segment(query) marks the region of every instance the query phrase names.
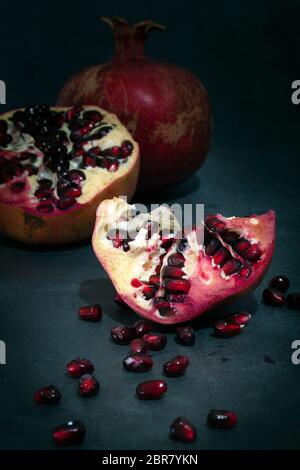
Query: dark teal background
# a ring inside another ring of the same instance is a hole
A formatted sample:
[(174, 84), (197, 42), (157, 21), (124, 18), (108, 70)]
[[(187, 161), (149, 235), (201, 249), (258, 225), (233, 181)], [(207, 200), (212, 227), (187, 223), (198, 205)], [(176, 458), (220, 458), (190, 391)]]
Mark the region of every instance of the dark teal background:
[[(120, 322), (129, 323), (138, 317), (119, 310), (113, 303), (113, 287), (94, 257), (89, 243), (54, 249), (28, 248), (2, 237), (0, 249), (0, 338), (7, 343), (7, 366), (0, 366), (0, 449), (52, 448), (51, 428), (69, 418), (82, 419), (88, 430), (83, 449), (260, 449), (299, 448), (300, 392), (300, 368), (291, 364), (291, 342), (300, 338), (300, 312), (262, 306), (261, 293), (266, 281), (253, 294), (226, 308), (228, 313), (244, 308), (253, 314), (252, 322), (241, 336), (225, 341), (211, 337), (211, 330), (197, 321), (196, 345), (188, 350), (175, 344), (170, 331), (166, 350), (154, 355), (155, 366), (152, 372), (138, 376), (123, 372), (121, 362), (128, 348), (110, 344), (109, 332), (112, 325)], [(132, 1), (14, 2), (1, 0), (0, 5), (0, 78), (7, 84), (7, 105), (0, 110), (43, 102), (54, 103), (61, 87), (69, 76), (86, 65), (108, 60), (112, 56), (113, 45), (111, 31), (99, 19), (101, 15), (120, 15), (133, 22), (149, 18), (167, 26), (166, 33), (152, 32), (147, 44), (147, 51), (151, 57), (176, 63), (195, 72), (208, 89), (214, 112), (214, 140), (210, 154), (203, 168), (185, 183), (153, 197), (151, 202), (205, 203), (206, 213), (220, 211), (225, 216), (242, 215), (274, 208), (278, 217), (276, 250), (268, 276), (284, 273), (291, 278), (291, 291), (300, 291), (299, 248), (299, 122), (300, 108), (291, 104), (291, 82), (299, 78), (300, 1), (255, 0), (230, 2), (225, 0), (195, 1)], [(187, 352), (192, 364), (185, 377), (169, 381), (169, 391), (162, 401), (150, 403), (138, 402), (134, 396), (135, 385), (140, 381), (161, 376), (161, 364), (174, 355)], [(94, 361), (102, 389), (97, 397), (85, 400), (76, 396), (76, 381), (65, 376), (65, 364), (78, 354)], [(198, 440), (189, 446), (172, 442), (168, 436), (168, 423), (181, 414), (192, 420), (198, 429)], [(233, 408), (239, 415), (238, 429), (224, 432), (208, 429), (205, 424), (206, 412), (215, 407)], [(32, 403), (32, 393), (37, 387), (53, 382), (62, 390), (63, 398), (58, 408), (40, 408)], [(103, 306), (104, 316), (102, 323), (93, 325), (80, 322), (76, 317), (79, 305), (98, 302)]]

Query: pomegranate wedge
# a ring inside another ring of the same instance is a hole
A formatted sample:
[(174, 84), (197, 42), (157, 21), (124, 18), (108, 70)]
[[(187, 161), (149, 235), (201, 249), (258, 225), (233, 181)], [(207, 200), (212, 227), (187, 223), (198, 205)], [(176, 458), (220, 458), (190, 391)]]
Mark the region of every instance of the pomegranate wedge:
[[(200, 227), (191, 229), (180, 239), (173, 234), (179, 230), (179, 224), (172, 213), (164, 205), (148, 214), (135, 215), (135, 207), (128, 205), (123, 199), (115, 198), (103, 202), (98, 206), (96, 223), (93, 236), (93, 245), (96, 256), (110, 277), (119, 295), (133, 310), (149, 320), (165, 324), (172, 324), (188, 321), (227, 302), (232, 301), (257, 286), (261, 281), (273, 256), (275, 233), (275, 213), (271, 211), (261, 215), (253, 215), (244, 218), (238, 217), (226, 218), (219, 214), (207, 217)], [(164, 244), (165, 230), (170, 230), (171, 244)], [(149, 233), (149, 225), (155, 226), (156, 230)], [(202, 228), (204, 235), (201, 243), (199, 235)], [(122, 242), (116, 244), (115, 240), (121, 237)], [(127, 214), (125, 223), (123, 213)], [(124, 239), (127, 243), (124, 249)]]

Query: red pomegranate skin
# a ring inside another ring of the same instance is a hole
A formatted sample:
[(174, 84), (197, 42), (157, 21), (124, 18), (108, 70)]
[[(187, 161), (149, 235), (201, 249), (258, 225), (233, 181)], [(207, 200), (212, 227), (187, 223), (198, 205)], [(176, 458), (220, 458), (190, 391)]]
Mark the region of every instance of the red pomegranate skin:
[(149, 21), (141, 22), (131, 28), (125, 20), (116, 18), (102, 18), (112, 27), (115, 40), (115, 56), (110, 62), (86, 68), (70, 78), (59, 94), (58, 105), (87, 104), (96, 104), (116, 114), (127, 127), (139, 143), (141, 154), (141, 169), (138, 187), (139, 192), (158, 191), (185, 179), (196, 171), (203, 163), (209, 150), (212, 127), (212, 117), (211, 108), (207, 92), (197, 77), (187, 70), (171, 64), (152, 61), (144, 55), (144, 44), (150, 28), (165, 29)]

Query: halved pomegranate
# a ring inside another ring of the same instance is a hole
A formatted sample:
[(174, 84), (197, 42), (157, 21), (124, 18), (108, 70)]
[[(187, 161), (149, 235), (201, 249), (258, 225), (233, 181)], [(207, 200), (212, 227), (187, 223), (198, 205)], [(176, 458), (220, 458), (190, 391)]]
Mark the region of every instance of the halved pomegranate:
[[(122, 198), (103, 201), (99, 206), (93, 237), (93, 245), (96, 256), (112, 280), (117, 291), (123, 300), (135, 311), (146, 318), (159, 323), (172, 324), (187, 321), (239, 296), (256, 287), (261, 280), (272, 258), (275, 234), (275, 213), (271, 211), (259, 216), (225, 218), (219, 215), (207, 217), (201, 226), (185, 231), (185, 235), (179, 239), (176, 235), (179, 229), (179, 225), (172, 212), (163, 205), (148, 214), (142, 213), (135, 215), (135, 207), (127, 204)], [(203, 243), (199, 243), (201, 228), (204, 232)], [(166, 229), (170, 230), (166, 244)], [(157, 228), (153, 231), (149, 231), (149, 226)]]
[(95, 211), (100, 201), (115, 195), (125, 195), (129, 198), (133, 195), (137, 181), (139, 165), (139, 152), (138, 145), (116, 116), (94, 106), (63, 108), (42, 105), (10, 111), (0, 116), (0, 230), (15, 239), (32, 244), (43, 244), (69, 242), (83, 239), (91, 235), (95, 219)]

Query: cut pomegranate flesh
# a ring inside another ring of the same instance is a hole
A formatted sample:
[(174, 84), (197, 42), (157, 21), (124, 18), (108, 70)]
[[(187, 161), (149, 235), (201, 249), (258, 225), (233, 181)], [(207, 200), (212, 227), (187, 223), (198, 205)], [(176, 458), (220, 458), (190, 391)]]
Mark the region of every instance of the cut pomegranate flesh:
[(89, 374), (84, 374), (80, 379), (79, 383), (78, 392), (81, 396), (85, 397), (89, 397), (97, 394), (99, 390), (100, 386), (100, 385), (98, 381), (94, 376)]
[(42, 405), (58, 405), (61, 399), (61, 394), (57, 387), (53, 385), (49, 385), (41, 388), (37, 390), (34, 394), (34, 399), (35, 403)]
[(150, 356), (139, 354), (130, 354), (123, 360), (123, 364), (124, 368), (128, 371), (135, 372), (144, 372), (148, 371), (152, 368), (153, 364), (153, 361)]
[(172, 438), (179, 441), (188, 442), (193, 442), (196, 438), (197, 434), (196, 429), (193, 424), (183, 417), (177, 417), (173, 422), (170, 427), (170, 433)]
[(102, 318), (102, 311), (101, 306), (97, 304), (95, 305), (80, 307), (79, 312), (79, 317), (83, 320), (94, 322), (99, 322)]
[(285, 297), (282, 292), (268, 288), (263, 291), (263, 300), (265, 304), (270, 306), (277, 307), (281, 307), (285, 304), (286, 300)]
[(114, 343), (122, 345), (126, 345), (130, 344), (133, 339), (135, 338), (136, 334), (135, 335), (135, 330), (133, 327), (123, 326), (114, 326), (111, 330), (111, 338)]
[(290, 285), (290, 282), (288, 278), (284, 275), (280, 275), (273, 278), (272, 278), (269, 284), (269, 288), (275, 290), (285, 293), (288, 289)]
[(288, 308), (295, 309), (296, 309), (300, 310), (300, 293), (292, 293), (288, 295), (286, 300)]
[[(116, 117), (95, 106), (89, 106), (69, 108), (60, 108), (45, 106), (36, 106), (12, 111), (1, 115), (2, 129), (0, 133), (0, 211), (1, 229), (16, 238), (32, 243), (51, 243), (76, 240), (90, 235), (96, 209), (108, 186), (110, 194), (122, 194), (132, 197), (138, 173), (137, 161), (139, 156), (138, 147), (129, 134)], [(65, 227), (60, 221), (69, 211), (73, 211), (73, 217), (68, 218)], [(32, 217), (36, 217), (44, 222), (37, 223), (36, 219), (30, 224)], [(126, 149), (126, 155), (121, 149), (123, 144)], [(119, 155), (116, 152), (116, 147), (120, 149)], [(23, 217), (18, 216), (20, 210)]]
[(189, 346), (193, 345), (195, 341), (195, 336), (194, 331), (192, 327), (187, 326), (185, 327), (180, 327), (176, 328), (176, 336), (175, 338), (178, 343), (182, 345)]
[(53, 437), (54, 441), (57, 446), (76, 445), (81, 444), (85, 436), (86, 432), (85, 426), (79, 421), (75, 420), (73, 421), (71, 420), (58, 426), (53, 430)]
[(92, 362), (90, 360), (86, 359), (81, 359), (77, 357), (67, 364), (67, 374), (73, 377), (78, 378), (85, 374), (89, 373), (91, 374), (94, 370), (94, 366)]
[(167, 336), (162, 334), (144, 334), (142, 339), (146, 342), (147, 346), (150, 350), (159, 351), (165, 348), (167, 341)]
[(182, 375), (185, 371), (189, 364), (189, 358), (186, 356), (177, 356), (163, 364), (163, 371), (166, 376), (171, 377), (177, 377)]
[[(238, 217), (225, 218), (219, 214), (207, 217), (203, 223), (186, 231), (182, 237), (173, 236), (180, 232), (180, 227), (173, 213), (163, 205), (149, 213), (136, 213), (136, 208), (127, 204), (123, 199), (114, 198), (100, 204), (93, 236), (93, 246), (96, 255), (113, 282), (122, 299), (136, 312), (147, 319), (158, 323), (171, 324), (186, 322), (206, 312), (235, 299), (253, 289), (260, 283), (272, 258), (275, 238), (275, 215), (273, 211), (244, 218)], [(149, 236), (149, 226), (156, 226), (156, 231)], [(198, 237), (198, 232), (203, 233), (203, 244)], [(170, 235), (166, 245), (166, 230)]]
[(223, 410), (215, 409), (209, 412), (207, 417), (207, 421), (210, 426), (214, 428), (225, 429), (234, 428), (237, 424), (237, 416), (235, 412), (227, 410)]
[(147, 400), (158, 399), (162, 397), (166, 392), (168, 387), (167, 386), (166, 382), (165, 382), (161, 380), (150, 380), (139, 384), (136, 388), (136, 393), (137, 397), (141, 400)]

